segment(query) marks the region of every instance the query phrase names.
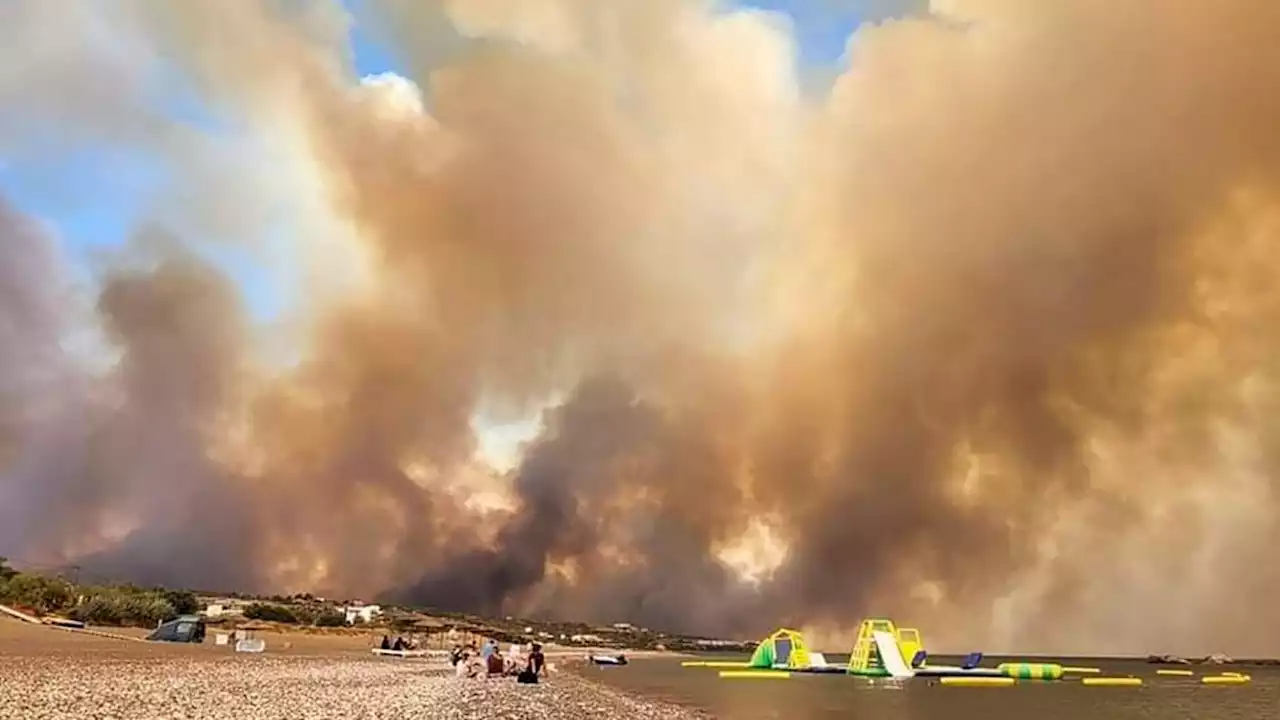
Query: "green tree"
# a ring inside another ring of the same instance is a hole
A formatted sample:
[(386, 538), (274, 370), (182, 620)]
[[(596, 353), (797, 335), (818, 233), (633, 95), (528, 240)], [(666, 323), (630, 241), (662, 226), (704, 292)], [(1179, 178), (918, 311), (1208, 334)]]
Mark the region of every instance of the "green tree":
[(69, 614), (72, 618), (94, 625), (130, 625), (144, 627), (151, 627), (178, 614), (173, 603), (167, 598), (165, 590), (140, 590), (134, 586), (118, 586), (86, 587), (81, 589), (79, 601)]
[(346, 624), (345, 615), (337, 610), (331, 609), (325, 609), (316, 616), (314, 623), (317, 627), (340, 627)]
[(318, 612), (314, 606), (302, 605), (289, 608), (290, 612), (292, 613), (298, 624), (307, 625), (313, 624)]
[(54, 612), (69, 608), (74, 605), (75, 599), (74, 587), (65, 581), (57, 578), (49, 578), (31, 574), (19, 573), (10, 577), (0, 588), (3, 594), (3, 599), (11, 603), (42, 612)]
[(285, 606), (265, 603), (252, 603), (244, 609), (244, 616), (249, 619), (290, 624), (297, 624), (298, 619), (291, 609)]
[(161, 589), (159, 593), (173, 608), (173, 612), (177, 615), (191, 615), (199, 612), (199, 601), (195, 594), (186, 590)]

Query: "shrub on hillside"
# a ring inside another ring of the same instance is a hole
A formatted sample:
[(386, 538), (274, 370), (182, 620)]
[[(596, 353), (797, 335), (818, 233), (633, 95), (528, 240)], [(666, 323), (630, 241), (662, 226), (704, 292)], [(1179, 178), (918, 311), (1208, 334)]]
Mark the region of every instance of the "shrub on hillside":
[(244, 616), (249, 619), (290, 624), (297, 624), (298, 619), (291, 609), (286, 606), (263, 603), (254, 603), (247, 606), (244, 611)]
[(6, 580), (0, 588), (0, 600), (12, 604), (36, 610), (44, 613), (61, 611), (73, 605), (75, 598), (74, 587), (66, 581), (59, 578), (51, 578), (24, 573), (15, 573)]
[(123, 621), (128, 624), (133, 624), (145, 626), (154, 626), (175, 616), (175, 608), (164, 596), (154, 593), (127, 594), (124, 598), (124, 616)]
[(321, 612), (315, 617), (314, 624), (318, 627), (340, 627), (346, 625), (346, 619), (344, 614), (335, 610), (328, 609)]
[(194, 593), (186, 590), (182, 590), (160, 589), (159, 594), (172, 606), (174, 615), (192, 615), (197, 613), (200, 608), (198, 599)]
[(152, 627), (178, 614), (174, 606), (165, 596), (164, 591), (141, 591), (134, 588), (101, 587), (97, 588), (87, 588), (70, 614), (73, 619), (96, 625), (130, 625), (144, 627)]
[(298, 624), (309, 625), (313, 623), (319, 611), (316, 607), (307, 605), (297, 605), (290, 608), (288, 608), (293, 615)]
[(92, 595), (84, 597), (70, 613), (71, 618), (91, 625), (122, 625), (123, 609), (118, 597)]

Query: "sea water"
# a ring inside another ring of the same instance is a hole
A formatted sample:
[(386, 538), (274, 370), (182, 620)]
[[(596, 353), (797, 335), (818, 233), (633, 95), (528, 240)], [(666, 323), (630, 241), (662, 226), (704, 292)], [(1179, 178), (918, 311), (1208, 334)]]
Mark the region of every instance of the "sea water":
[[(794, 675), (788, 680), (720, 680), (715, 669), (681, 667), (679, 660), (639, 659), (626, 666), (588, 669), (589, 676), (626, 690), (696, 708), (726, 720), (826, 719), (907, 720), (1172, 720), (1182, 718), (1201, 720), (1272, 720), (1280, 717), (1280, 668), (1260, 667), (1195, 668), (1195, 678), (1157, 676), (1157, 666), (1134, 660), (1074, 659), (1065, 664), (1100, 668), (1102, 676), (1134, 676), (1144, 679), (1142, 687), (1092, 687), (1068, 680), (1057, 682), (1028, 682), (1009, 687), (981, 688), (944, 687), (919, 678), (903, 682), (884, 679), (870, 680), (840, 675)], [(1206, 686), (1199, 683), (1202, 675), (1218, 674), (1221, 670), (1245, 672), (1253, 677), (1248, 685)], [(1002, 659), (992, 659), (982, 664), (995, 666)]]

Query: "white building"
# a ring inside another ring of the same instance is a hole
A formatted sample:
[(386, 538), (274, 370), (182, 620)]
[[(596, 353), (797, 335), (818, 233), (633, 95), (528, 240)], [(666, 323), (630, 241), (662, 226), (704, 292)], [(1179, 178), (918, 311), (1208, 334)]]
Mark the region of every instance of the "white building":
[(382, 614), (380, 606), (376, 605), (352, 605), (344, 608), (345, 620), (347, 624), (354, 624), (358, 622), (368, 623)]
[(231, 600), (223, 600), (218, 602), (207, 604), (202, 613), (209, 618), (217, 618), (232, 615), (243, 615), (245, 605), (243, 602)]

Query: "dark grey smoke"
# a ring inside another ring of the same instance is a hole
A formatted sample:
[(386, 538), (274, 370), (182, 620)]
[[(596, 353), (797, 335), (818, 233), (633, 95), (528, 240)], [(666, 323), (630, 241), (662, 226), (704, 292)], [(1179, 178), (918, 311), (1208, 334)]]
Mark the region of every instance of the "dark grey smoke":
[(52, 242), (35, 221), (18, 213), (4, 197), (0, 197), (0, 547), (15, 548), (25, 536), (39, 532), (41, 511), (58, 500), (58, 488), (24, 475), (25, 460), (47, 443), (49, 434), (56, 434), (59, 418), (71, 408), (65, 407), (67, 381), (75, 382), (60, 344), (69, 319), (58, 262)]
[[(542, 436), (529, 447), (513, 481), (519, 508), (501, 527), (491, 548), (474, 549), (447, 560), (443, 567), (395, 596), (447, 609), (498, 614), (511, 607), (536, 606), (564, 618), (612, 615), (662, 627), (693, 632), (741, 630), (745, 611), (729, 570), (706, 555), (706, 547), (739, 518), (741, 502), (703, 427), (669, 416), (662, 408), (640, 399), (619, 377), (605, 376), (584, 381), (564, 404), (546, 412)], [(567, 579), (560, 573), (538, 598), (530, 594), (546, 581), (549, 565), (570, 573)]]

